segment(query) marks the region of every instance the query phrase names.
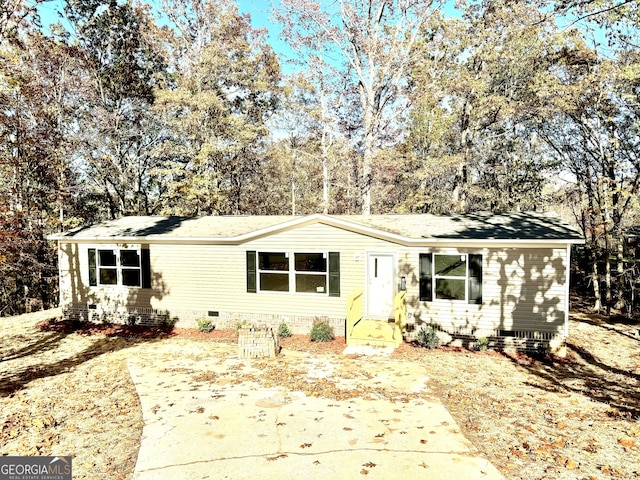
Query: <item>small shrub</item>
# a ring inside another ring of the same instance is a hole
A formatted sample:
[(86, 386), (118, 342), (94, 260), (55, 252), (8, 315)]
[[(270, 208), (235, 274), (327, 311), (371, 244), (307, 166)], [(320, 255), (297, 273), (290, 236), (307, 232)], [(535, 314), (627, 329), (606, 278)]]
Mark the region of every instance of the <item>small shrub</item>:
[[(71, 319), (71, 325), (74, 330), (76, 329), (80, 329), (84, 327), (88, 321), (88, 320), (82, 316), (78, 317), (76, 317)], [(54, 323), (49, 323), (52, 324)]]
[(162, 328), (172, 328), (175, 324), (177, 320), (178, 319), (171, 320), (169, 311), (166, 311), (162, 313), (157, 313), (156, 317), (156, 321), (160, 326)]
[(138, 319), (137, 315), (131, 314), (127, 316), (127, 325), (131, 326), (135, 326), (138, 320)]
[(247, 320), (244, 320), (236, 322), (236, 330), (239, 330), (247, 326)]
[(550, 355), (550, 350), (549, 345), (541, 342), (536, 345), (535, 351), (536, 352), (532, 355), (539, 359), (543, 360), (547, 359)]
[(313, 342), (328, 342), (334, 340), (334, 336), (333, 331), (327, 320), (319, 320), (314, 322), (313, 326), (310, 333), (310, 340)]
[(113, 319), (114, 315), (110, 312), (103, 312), (100, 318), (102, 324), (106, 326), (110, 326), (114, 323)]
[(489, 346), (489, 339), (486, 337), (482, 337), (477, 340), (476, 345), (476, 350), (481, 352), (487, 350)]
[(198, 326), (198, 330), (201, 332), (207, 333), (213, 330), (214, 326), (209, 318), (198, 318), (197, 321)]
[(416, 342), (420, 347), (425, 348), (432, 350), (436, 348), (439, 344), (439, 340), (436, 329), (432, 327), (428, 327), (422, 326), (418, 332), (416, 336)]
[(293, 334), (291, 330), (287, 324), (283, 321), (279, 324), (277, 331), (277, 333), (278, 337), (283, 338), (288, 338), (292, 336)]

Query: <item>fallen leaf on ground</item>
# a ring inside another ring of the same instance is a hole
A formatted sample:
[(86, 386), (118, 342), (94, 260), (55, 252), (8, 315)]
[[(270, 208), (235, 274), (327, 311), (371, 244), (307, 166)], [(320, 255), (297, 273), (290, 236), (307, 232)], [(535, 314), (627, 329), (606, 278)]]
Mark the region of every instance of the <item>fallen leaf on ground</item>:
[(272, 457), (267, 457), (267, 461), (273, 461), (277, 460), (281, 458), (285, 458), (289, 455), (285, 454), (279, 454), (279, 455)]
[(571, 459), (568, 459), (565, 464), (565, 467), (568, 469), (572, 470), (576, 468), (577, 468), (577, 464)]
[(619, 444), (624, 446), (627, 447), (632, 447), (636, 445), (636, 442), (632, 439), (626, 438), (622, 438), (618, 440), (618, 442)]

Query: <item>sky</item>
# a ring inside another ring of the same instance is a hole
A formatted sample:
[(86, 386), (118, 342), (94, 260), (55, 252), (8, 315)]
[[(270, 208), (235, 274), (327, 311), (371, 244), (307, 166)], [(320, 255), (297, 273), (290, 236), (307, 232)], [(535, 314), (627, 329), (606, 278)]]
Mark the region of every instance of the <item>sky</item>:
[[(283, 73), (294, 73), (296, 67), (285, 62), (286, 58), (292, 56), (292, 51), (286, 42), (279, 37), (281, 30), (278, 24), (271, 17), (271, 8), (279, 5), (279, 0), (236, 0), (240, 13), (250, 13), (252, 26), (256, 28), (265, 28), (268, 33), (268, 43), (280, 57)], [(64, 23), (64, 19), (59, 18), (58, 12), (62, 12), (66, 0), (46, 0), (38, 6), (43, 28), (47, 32), (50, 25), (60, 20)], [(448, 0), (445, 4), (444, 9), (445, 15), (450, 16), (460, 17), (461, 13), (453, 7), (453, 0)], [(599, 52), (606, 55), (606, 42), (604, 38), (604, 33), (600, 31), (595, 33), (595, 40), (600, 43)], [(142, 0), (156, 8), (159, 8), (160, 0)], [(572, 23), (566, 19), (569, 26)], [(581, 29), (584, 25), (578, 25)]]
[[(272, 20), (270, 12), (273, 6), (279, 6), (279, 0), (236, 0), (240, 13), (249, 13), (251, 17), (251, 25), (255, 28), (265, 28), (268, 33), (268, 43), (281, 58), (282, 63), (281, 67), (284, 73), (291, 73), (293, 67), (283, 64), (286, 57), (291, 55), (291, 50), (285, 41), (279, 38), (281, 30), (277, 23)], [(41, 17), (43, 29), (47, 32), (49, 25), (61, 20), (64, 26), (64, 19), (61, 19), (58, 13), (63, 11), (65, 0), (46, 0), (37, 7)], [(458, 16), (459, 12), (455, 10), (452, 5), (454, 3), (450, 0), (445, 8), (448, 15)], [(156, 8), (160, 5), (159, 0), (142, 0)]]
[[(278, 4), (278, 0), (241, 0), (238, 2), (241, 13), (250, 13), (252, 18), (252, 24), (257, 27), (270, 27), (269, 12), (272, 4)], [(44, 0), (44, 2), (37, 7), (42, 18), (43, 26), (47, 26), (58, 20), (57, 11), (62, 11), (65, 1), (63, 0)], [(159, 5), (158, 0), (146, 0), (147, 3), (153, 6)]]
[[(281, 30), (277, 24), (272, 21), (270, 11), (273, 5), (279, 5), (278, 0), (236, 0), (240, 13), (248, 13), (251, 17), (251, 25), (255, 28), (263, 28), (267, 30), (268, 34), (268, 43), (276, 53), (280, 56), (283, 73), (293, 73), (294, 69), (293, 65), (287, 65), (284, 61), (286, 57), (291, 55), (291, 50), (287, 43), (282, 39), (278, 38)], [(61, 19), (58, 13), (63, 11), (65, 0), (45, 0), (38, 8), (41, 18), (42, 25), (44, 30), (48, 32), (48, 27), (55, 22), (60, 21), (64, 24), (64, 19)], [(158, 7), (160, 3), (158, 0), (142, 0), (154, 7)]]
[[(280, 28), (272, 21), (270, 12), (272, 5), (279, 5), (278, 0), (240, 0), (237, 2), (240, 13), (249, 13), (251, 17), (251, 23), (254, 28), (265, 28), (268, 32), (268, 42), (277, 53), (285, 54), (289, 49), (285, 41), (277, 38), (280, 32)], [(47, 31), (49, 26), (58, 21), (66, 22), (58, 16), (58, 12), (62, 12), (66, 0), (46, 0), (37, 7), (40, 14), (43, 28)], [(151, 5), (156, 7), (161, 3), (157, 0), (144, 0)]]

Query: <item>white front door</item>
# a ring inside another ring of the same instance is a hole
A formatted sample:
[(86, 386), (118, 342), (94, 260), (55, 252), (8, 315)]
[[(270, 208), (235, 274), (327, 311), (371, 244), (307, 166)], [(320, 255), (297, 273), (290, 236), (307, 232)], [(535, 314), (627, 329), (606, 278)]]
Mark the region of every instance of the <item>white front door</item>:
[(367, 315), (370, 317), (386, 319), (392, 314), (393, 304), (393, 299), (395, 291), (394, 281), (395, 277), (395, 257), (393, 253), (367, 253)]

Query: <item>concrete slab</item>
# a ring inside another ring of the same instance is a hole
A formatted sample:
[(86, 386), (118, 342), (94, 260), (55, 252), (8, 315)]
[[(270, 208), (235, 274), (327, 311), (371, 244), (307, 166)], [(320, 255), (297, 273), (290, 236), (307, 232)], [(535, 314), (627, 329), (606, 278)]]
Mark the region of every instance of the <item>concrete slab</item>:
[(347, 345), (343, 352), (343, 355), (364, 355), (368, 356), (375, 355), (379, 355), (388, 357), (392, 354), (394, 350), (394, 346), (379, 346), (363, 345), (351, 344)]
[[(296, 352), (285, 352), (275, 359), (239, 360), (235, 346), (189, 341), (141, 345), (127, 364), (139, 394), (145, 421), (134, 480), (181, 479), (333, 479), (366, 478), (493, 479), (503, 478), (491, 463), (480, 457), (474, 447), (461, 433), (454, 420), (441, 403), (429, 394), (427, 371), (419, 365), (380, 357), (359, 358), (309, 355)], [(297, 381), (303, 379), (311, 387), (305, 392), (287, 389), (287, 377), (277, 385), (265, 387), (260, 379), (269, 375), (272, 368), (275, 372), (291, 371)], [(323, 398), (312, 391), (316, 381), (335, 382), (339, 399)], [(367, 392), (361, 396), (348, 395), (352, 391)]]

